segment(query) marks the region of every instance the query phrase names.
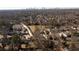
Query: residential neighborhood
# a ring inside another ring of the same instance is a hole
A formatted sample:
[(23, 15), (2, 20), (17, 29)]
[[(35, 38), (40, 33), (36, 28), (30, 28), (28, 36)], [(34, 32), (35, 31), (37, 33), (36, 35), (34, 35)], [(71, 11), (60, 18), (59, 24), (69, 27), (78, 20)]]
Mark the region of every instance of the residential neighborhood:
[(79, 51), (79, 9), (28, 9), (24, 10), (6, 10), (8, 11), (4, 10), (0, 11), (0, 51)]

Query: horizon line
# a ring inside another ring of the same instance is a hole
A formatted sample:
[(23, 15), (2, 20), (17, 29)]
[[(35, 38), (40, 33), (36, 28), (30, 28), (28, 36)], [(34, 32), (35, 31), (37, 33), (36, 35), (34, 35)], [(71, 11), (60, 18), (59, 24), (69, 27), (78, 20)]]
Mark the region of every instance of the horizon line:
[(64, 8), (59, 7), (53, 8), (47, 8), (44, 7), (40, 8), (12, 8), (0, 9), (1, 10), (29, 10), (34, 9), (38, 10), (43, 9), (79, 9), (79, 7), (74, 7), (74, 8), (72, 7), (68, 8), (70, 7), (66, 8), (62, 7)]

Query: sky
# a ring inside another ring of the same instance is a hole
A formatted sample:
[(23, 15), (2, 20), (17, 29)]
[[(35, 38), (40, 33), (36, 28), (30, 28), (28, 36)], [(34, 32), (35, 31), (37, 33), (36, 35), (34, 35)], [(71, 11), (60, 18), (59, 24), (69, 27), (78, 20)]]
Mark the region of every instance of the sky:
[(35, 8), (39, 8), (37, 9), (44, 8), (79, 8), (79, 1), (77, 0), (0, 0), (0, 10), (9, 9), (22, 9)]

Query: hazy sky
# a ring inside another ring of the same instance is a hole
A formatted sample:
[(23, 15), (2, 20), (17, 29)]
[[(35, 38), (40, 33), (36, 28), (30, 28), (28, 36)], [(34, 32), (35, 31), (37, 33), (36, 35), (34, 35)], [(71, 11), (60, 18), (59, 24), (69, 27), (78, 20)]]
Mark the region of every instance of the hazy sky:
[(0, 0), (0, 9), (20, 9), (33, 8), (78, 8), (79, 6), (79, 1), (77, 0)]

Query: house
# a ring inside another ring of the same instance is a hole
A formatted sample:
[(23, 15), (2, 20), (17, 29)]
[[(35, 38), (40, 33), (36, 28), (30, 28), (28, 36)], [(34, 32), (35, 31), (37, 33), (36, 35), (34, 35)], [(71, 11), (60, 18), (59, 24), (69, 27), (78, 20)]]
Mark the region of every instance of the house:
[(4, 36), (0, 34), (0, 39), (4, 38)]

